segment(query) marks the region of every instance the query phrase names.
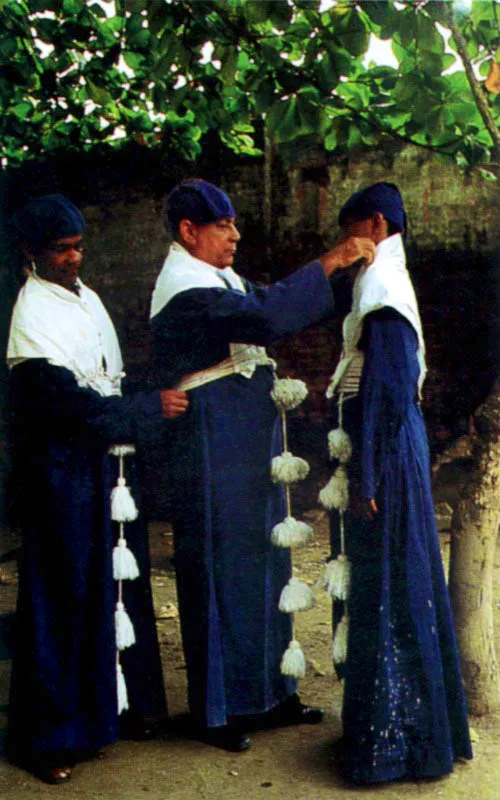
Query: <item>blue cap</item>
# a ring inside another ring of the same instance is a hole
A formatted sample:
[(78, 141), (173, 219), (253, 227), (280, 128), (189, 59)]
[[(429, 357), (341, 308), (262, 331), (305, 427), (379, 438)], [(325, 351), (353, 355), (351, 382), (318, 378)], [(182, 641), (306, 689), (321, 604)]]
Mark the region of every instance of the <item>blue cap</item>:
[(85, 229), (85, 220), (79, 209), (68, 199), (60, 194), (52, 194), (38, 197), (30, 201), (13, 215), (12, 222), (19, 239), (35, 251), (45, 248), (50, 242), (80, 234)]
[(361, 220), (369, 218), (376, 212), (380, 212), (386, 220), (392, 223), (402, 232), (406, 232), (407, 221), (402, 198), (398, 188), (394, 183), (380, 182), (360, 190), (352, 195), (340, 210), (338, 221), (340, 226), (344, 225), (348, 220)]
[(177, 228), (182, 219), (188, 219), (198, 225), (210, 224), (224, 218), (231, 218), (237, 216), (228, 195), (215, 185), (201, 179), (191, 179), (183, 182), (175, 187), (170, 193), (167, 198), (166, 210), (169, 223), (173, 228)]

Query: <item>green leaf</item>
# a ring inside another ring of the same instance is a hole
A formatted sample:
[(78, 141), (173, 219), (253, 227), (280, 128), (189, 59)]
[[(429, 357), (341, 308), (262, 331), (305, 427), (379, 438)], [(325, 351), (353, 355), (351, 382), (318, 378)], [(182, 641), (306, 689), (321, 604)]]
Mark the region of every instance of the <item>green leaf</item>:
[(139, 53), (133, 52), (135, 51), (125, 50), (123, 53), (123, 57), (125, 62), (129, 67), (135, 71), (138, 71), (144, 64), (145, 60), (145, 56)]
[(109, 102), (113, 101), (112, 95), (104, 88), (97, 85), (91, 80), (87, 77), (86, 83), (90, 99), (91, 99), (98, 105), (104, 105)]
[(261, 2), (261, 0), (246, 0), (243, 7), (243, 12), (246, 19), (250, 24), (256, 24), (264, 22), (267, 20), (269, 11), (269, 2)]
[(33, 107), (31, 103), (27, 101), (23, 101), (11, 107), (12, 112), (19, 120), (25, 120), (30, 114), (33, 110)]
[(292, 8), (286, 0), (272, 0), (268, 3), (269, 17), (273, 25), (280, 30), (286, 29), (292, 20), (293, 12)]

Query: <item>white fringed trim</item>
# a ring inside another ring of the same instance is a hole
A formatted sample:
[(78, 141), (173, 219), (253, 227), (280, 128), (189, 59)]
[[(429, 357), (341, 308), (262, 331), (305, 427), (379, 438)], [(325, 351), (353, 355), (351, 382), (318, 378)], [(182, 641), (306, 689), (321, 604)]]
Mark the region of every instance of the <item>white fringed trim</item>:
[(319, 502), (328, 510), (336, 509), (343, 512), (347, 509), (349, 502), (348, 480), (346, 468), (342, 465), (340, 465), (324, 488), (319, 492)]
[(139, 575), (139, 569), (134, 555), (128, 547), (125, 538), (120, 537), (116, 545), (113, 550), (113, 576), (115, 580), (135, 580)]
[(309, 465), (304, 459), (294, 456), (289, 452), (283, 452), (281, 456), (277, 456), (272, 459), (271, 466), (271, 478), (274, 483), (279, 483), (290, 484), (302, 480), (308, 476), (310, 468)]
[(118, 456), (116, 457), (123, 456), (134, 454), (136, 451), (135, 446), (131, 444), (116, 444), (118, 445), (113, 445), (109, 447), (108, 452), (111, 455)]
[(129, 616), (125, 610), (123, 602), (119, 601), (116, 603), (115, 618), (116, 644), (119, 651), (123, 650), (134, 644), (136, 640), (133, 626)]
[(281, 661), (281, 674), (297, 678), (304, 678), (306, 673), (306, 665), (305, 658), (299, 643), (295, 640), (292, 640), (284, 654)]
[(332, 658), (334, 664), (340, 664), (345, 662), (347, 655), (348, 634), (349, 622), (349, 618), (346, 612), (336, 627), (332, 648)]
[(118, 714), (121, 714), (125, 709), (126, 711), (129, 707), (127, 689), (126, 684), (121, 665), (117, 662), (117, 692)]
[(325, 589), (333, 599), (346, 600), (349, 594), (351, 569), (350, 571), (350, 563), (345, 554), (340, 554), (336, 559), (329, 561), (326, 565), (318, 583), (319, 587)]
[(350, 437), (341, 427), (330, 431), (328, 435), (328, 442), (329, 454), (331, 459), (337, 459), (342, 463), (346, 463), (350, 458), (352, 454), (352, 443)]
[(281, 411), (286, 411), (294, 409), (299, 406), (308, 395), (308, 390), (306, 385), (302, 380), (287, 378), (275, 380), (271, 395), (277, 407)]
[(128, 486), (126, 484), (125, 478), (119, 477), (117, 481), (117, 485), (113, 488), (111, 495), (111, 516), (114, 521), (123, 522), (127, 522), (135, 520), (138, 515), (138, 511)]
[(274, 526), (271, 533), (271, 541), (273, 545), (280, 547), (291, 547), (304, 545), (312, 541), (314, 534), (313, 529), (305, 523), (297, 520), (293, 517), (286, 517), (283, 521)]
[(311, 590), (306, 584), (295, 577), (291, 577), (281, 593), (279, 604), (279, 610), (288, 613), (293, 613), (297, 611), (305, 611), (311, 609), (315, 604), (315, 599)]

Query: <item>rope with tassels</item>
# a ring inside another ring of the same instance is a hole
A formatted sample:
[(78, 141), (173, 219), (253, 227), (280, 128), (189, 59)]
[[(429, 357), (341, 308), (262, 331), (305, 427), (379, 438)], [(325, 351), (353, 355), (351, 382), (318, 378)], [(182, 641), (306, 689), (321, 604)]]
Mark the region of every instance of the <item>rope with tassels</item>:
[(134, 521), (139, 514), (133, 498), (127, 485), (124, 473), (124, 462), (125, 456), (135, 453), (135, 447), (131, 445), (114, 445), (109, 448), (109, 454), (119, 458), (119, 472), (117, 482), (111, 493), (111, 519), (119, 524), (119, 535), (117, 543), (113, 550), (113, 576), (117, 583), (117, 601), (115, 611), (116, 662), (117, 698), (119, 715), (129, 708), (126, 683), (120, 660), (120, 652), (134, 644), (136, 640), (134, 628), (123, 602), (123, 580), (135, 580), (139, 575), (139, 571), (135, 557), (127, 545), (124, 533), (124, 527), (127, 522)]

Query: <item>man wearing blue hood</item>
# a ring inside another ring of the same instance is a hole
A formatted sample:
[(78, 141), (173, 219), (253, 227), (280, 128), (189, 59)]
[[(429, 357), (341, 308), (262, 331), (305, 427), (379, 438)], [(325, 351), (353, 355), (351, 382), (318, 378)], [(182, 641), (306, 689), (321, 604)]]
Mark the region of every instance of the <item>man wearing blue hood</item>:
[[(73, 765), (116, 739), (119, 733), (118, 685), (128, 684), (129, 723), (134, 723), (133, 735), (148, 735), (149, 718), (167, 714), (149, 579), (149, 559), (146, 534), (140, 518), (126, 524), (126, 534), (139, 563), (139, 576), (125, 582), (120, 600), (125, 602), (137, 632), (136, 643), (118, 656), (115, 617), (118, 596), (113, 567), (113, 546), (117, 541), (117, 524), (112, 524), (110, 499), (115, 459), (108, 455), (109, 444), (147, 439), (149, 445), (163, 428), (163, 419), (182, 414), (189, 403), (185, 394), (167, 390), (121, 395), (122, 359), (115, 329), (99, 297), (78, 278), (83, 258), (84, 217), (71, 201), (57, 193), (33, 199), (15, 214), (13, 222), (21, 248), (29, 263), (27, 280), (21, 289), (12, 314), (7, 355), (10, 374), (14, 437), (23, 539), (20, 563), (16, 637), (9, 709), (8, 751), (10, 758), (50, 784), (70, 780)], [(120, 706), (128, 707), (122, 694)], [(135, 723), (145, 723), (140, 731)]]
[(351, 568), (350, 589), (346, 603), (335, 601), (336, 637), (348, 626), (346, 660), (336, 668), (345, 681), (343, 705), (343, 738), (338, 745), (345, 775), (356, 782), (375, 783), (401, 778), (433, 778), (452, 771), (454, 759), (472, 757), (459, 659), (437, 535), (430, 484), (429, 452), (420, 399), (425, 373), (425, 349), (417, 302), (406, 264), (405, 250), (406, 216), (401, 196), (395, 184), (381, 182), (355, 193), (340, 210), (341, 239), (354, 235), (369, 237), (376, 247), (376, 257), (370, 269), (360, 268), (354, 284), (352, 308), (343, 325), (343, 353), (331, 381), (327, 395), (336, 399), (339, 429), (333, 438), (337, 441), (347, 432), (351, 445), (336, 453), (340, 463), (335, 474), (349, 483), (349, 504), (328, 503), (327, 486), (321, 496), (327, 507), (339, 509), (332, 516), (332, 555), (347, 555)]
[(179, 606), (188, 677), (189, 704), (197, 736), (213, 745), (237, 752), (251, 746), (245, 726), (313, 723), (321, 721), (322, 711), (302, 705), (295, 693), (295, 681), (280, 673), (280, 662), (291, 638), (290, 617), (278, 610), (279, 595), (290, 577), (289, 553), (270, 544), (271, 529), (286, 516), (282, 489), (271, 482), (270, 462), (281, 450), (279, 416), (272, 399), (273, 369), (264, 346), (332, 315), (335, 309), (335, 288), (328, 278), (335, 272), (361, 258), (371, 262), (375, 248), (368, 239), (352, 237), (290, 277), (267, 288), (256, 288), (231, 269), (240, 235), (235, 224), (235, 212), (229, 197), (217, 187), (203, 180), (189, 180), (174, 188), (168, 198), (167, 213), (173, 241), (154, 290), (151, 311), (158, 383), (189, 391), (190, 409), (183, 422), (174, 423), (171, 440), (172, 500)]

